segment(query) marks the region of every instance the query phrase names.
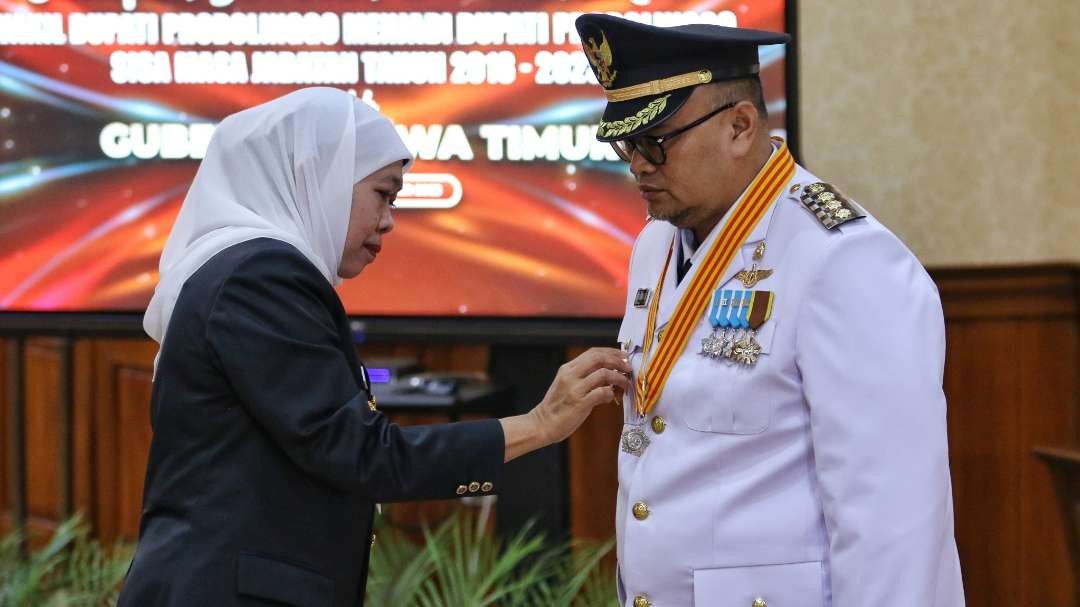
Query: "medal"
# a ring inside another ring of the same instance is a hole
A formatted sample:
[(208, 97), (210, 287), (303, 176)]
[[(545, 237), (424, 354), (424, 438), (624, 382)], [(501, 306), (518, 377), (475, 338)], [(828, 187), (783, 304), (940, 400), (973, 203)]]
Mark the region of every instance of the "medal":
[(756, 291), (754, 292), (744, 292), (749, 296), (746, 306), (741, 308), (739, 324), (744, 329), (743, 333), (726, 354), (731, 361), (747, 366), (754, 366), (759, 356), (762, 352), (762, 347), (755, 340), (756, 330), (770, 318), (775, 294), (769, 291)]
[(728, 304), (726, 312), (726, 321), (728, 328), (726, 332), (723, 348), (721, 355), (725, 358), (730, 358), (731, 353), (735, 343), (740, 337), (742, 327), (739, 318), (744, 301), (745, 291), (725, 290), (725, 294), (728, 300)]
[(621, 443), (622, 451), (640, 458), (651, 441), (640, 427), (635, 426), (628, 429), (622, 434)]
[(724, 296), (720, 289), (717, 289), (713, 296), (713, 300), (709, 315), (709, 321), (713, 329), (711, 334), (702, 339), (699, 355), (715, 359), (720, 357), (722, 353), (724, 345), (724, 341), (722, 330), (726, 329), (726, 319), (722, 317), (720, 311), (727, 304)]
[(702, 340), (699, 355), (714, 359), (724, 359), (747, 366), (753, 366), (762, 352), (762, 347), (755, 341), (756, 330), (770, 318), (774, 297), (771, 291), (743, 291), (717, 288), (715, 292), (709, 314), (709, 321), (713, 328), (713, 332)]
[(758, 355), (761, 353), (761, 348), (754, 338), (754, 333), (751, 331), (735, 343), (730, 358), (736, 362), (748, 366), (752, 366), (756, 364)]
[(698, 354), (709, 358), (719, 358), (723, 350), (724, 345), (724, 341), (718, 333), (718, 329), (714, 328), (713, 332), (709, 335), (702, 339), (701, 346), (701, 350)]

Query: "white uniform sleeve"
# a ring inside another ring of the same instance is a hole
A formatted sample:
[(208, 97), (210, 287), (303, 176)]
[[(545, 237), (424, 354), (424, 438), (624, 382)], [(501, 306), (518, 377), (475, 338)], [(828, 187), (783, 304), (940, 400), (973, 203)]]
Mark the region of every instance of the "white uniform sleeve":
[(802, 303), (797, 326), (796, 359), (804, 384), (804, 394), (809, 407), (815, 464), (828, 534), (833, 606), (935, 606), (940, 569), (954, 542), (946, 425), (946, 405), (942, 387), (945, 342), (943, 316), (936, 288), (914, 257), (891, 233), (856, 226), (851, 232), (832, 238)]

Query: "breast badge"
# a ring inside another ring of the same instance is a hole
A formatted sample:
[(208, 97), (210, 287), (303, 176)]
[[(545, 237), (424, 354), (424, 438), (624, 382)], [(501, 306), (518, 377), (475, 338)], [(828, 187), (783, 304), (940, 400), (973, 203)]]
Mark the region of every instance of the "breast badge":
[(766, 243), (763, 239), (755, 248), (753, 254), (753, 264), (751, 270), (740, 270), (735, 276), (747, 289), (751, 289), (761, 281), (766, 279), (773, 274), (773, 270), (769, 269), (759, 268), (757, 262), (762, 260), (766, 251)]

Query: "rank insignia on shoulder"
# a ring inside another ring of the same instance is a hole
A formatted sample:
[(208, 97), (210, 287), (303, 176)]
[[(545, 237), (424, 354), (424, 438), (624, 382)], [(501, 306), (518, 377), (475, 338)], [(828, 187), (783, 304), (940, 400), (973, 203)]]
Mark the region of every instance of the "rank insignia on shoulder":
[(844, 223), (867, 216), (865, 211), (856, 204), (845, 197), (832, 184), (817, 182), (803, 187), (801, 199), (802, 204), (813, 213), (826, 229), (832, 229)]

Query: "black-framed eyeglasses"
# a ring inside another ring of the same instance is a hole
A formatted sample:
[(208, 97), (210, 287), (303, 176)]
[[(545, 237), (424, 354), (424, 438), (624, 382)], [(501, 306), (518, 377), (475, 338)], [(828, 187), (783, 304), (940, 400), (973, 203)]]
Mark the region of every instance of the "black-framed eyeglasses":
[(635, 152), (641, 154), (651, 165), (663, 165), (666, 161), (666, 153), (663, 144), (694, 127), (699, 125), (720, 113), (738, 105), (738, 100), (726, 104), (687, 124), (673, 131), (660, 136), (639, 135), (610, 143), (620, 158), (627, 162), (631, 161)]

